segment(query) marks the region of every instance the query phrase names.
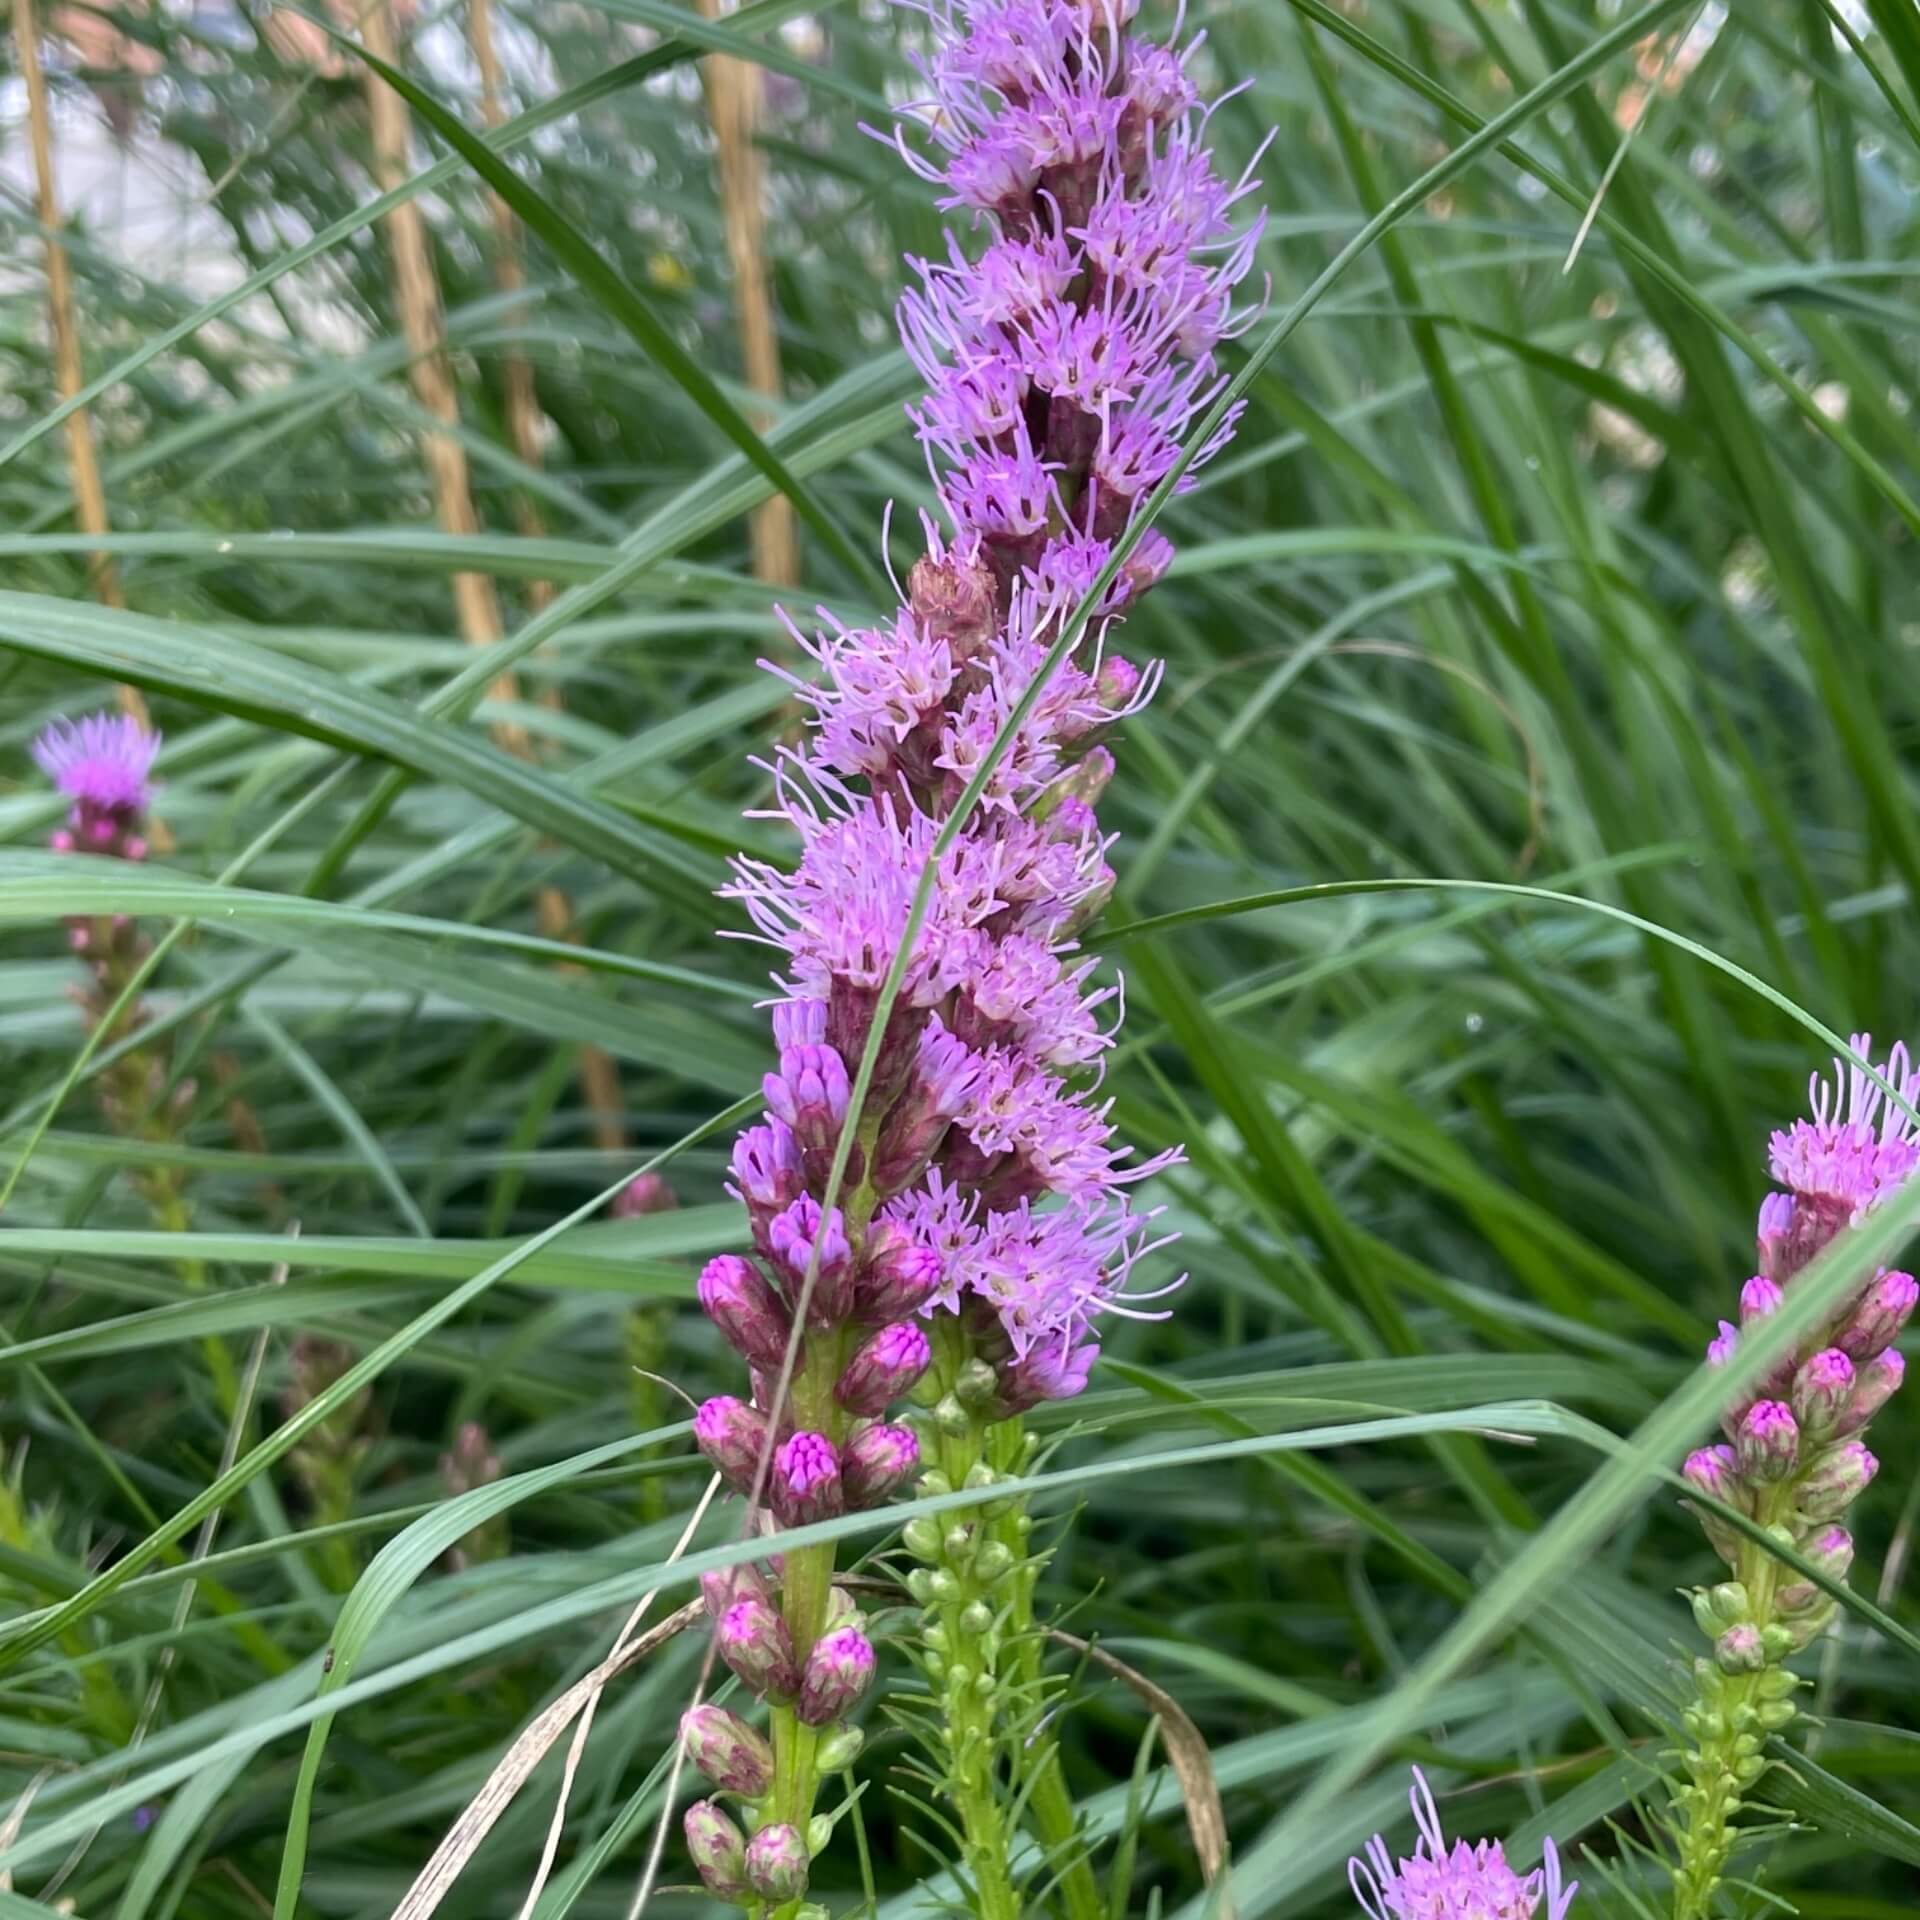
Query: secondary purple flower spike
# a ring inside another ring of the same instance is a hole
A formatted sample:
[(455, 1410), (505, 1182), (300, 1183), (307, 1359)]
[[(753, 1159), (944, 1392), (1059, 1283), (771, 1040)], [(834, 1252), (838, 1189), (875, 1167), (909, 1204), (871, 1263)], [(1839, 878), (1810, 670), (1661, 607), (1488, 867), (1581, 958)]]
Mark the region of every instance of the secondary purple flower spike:
[(1423, 1774), (1415, 1768), (1410, 1798), (1420, 1838), (1413, 1856), (1395, 1861), (1382, 1836), (1375, 1835), (1363, 1855), (1350, 1860), (1349, 1875), (1354, 1896), (1371, 1920), (1536, 1920), (1566, 1920), (1579, 1883), (1564, 1883), (1557, 1849), (1549, 1838), (1542, 1867), (1527, 1875), (1518, 1875), (1508, 1863), (1500, 1841), (1446, 1842), (1431, 1791)]

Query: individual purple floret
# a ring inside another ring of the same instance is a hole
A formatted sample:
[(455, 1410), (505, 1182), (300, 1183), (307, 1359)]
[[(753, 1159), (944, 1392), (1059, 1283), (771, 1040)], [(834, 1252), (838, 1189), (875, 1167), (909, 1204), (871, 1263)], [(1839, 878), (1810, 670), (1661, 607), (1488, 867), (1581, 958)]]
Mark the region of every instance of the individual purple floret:
[(1420, 1838), (1413, 1856), (1395, 1861), (1382, 1836), (1375, 1835), (1363, 1856), (1350, 1860), (1349, 1875), (1354, 1896), (1371, 1920), (1535, 1920), (1566, 1920), (1579, 1883), (1563, 1884), (1559, 1856), (1551, 1838), (1545, 1842), (1543, 1867), (1523, 1876), (1514, 1872), (1499, 1841), (1446, 1842), (1430, 1787), (1417, 1767), (1410, 1798)]

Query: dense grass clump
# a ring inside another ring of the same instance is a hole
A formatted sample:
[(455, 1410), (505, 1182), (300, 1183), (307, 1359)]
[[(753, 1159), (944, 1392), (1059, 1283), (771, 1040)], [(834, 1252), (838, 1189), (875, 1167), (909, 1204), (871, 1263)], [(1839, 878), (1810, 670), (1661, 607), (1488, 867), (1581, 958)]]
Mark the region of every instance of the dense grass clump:
[[(709, 1499), (688, 1404), (741, 1389), (739, 1364), (693, 1303), (701, 1263), (745, 1244), (726, 1157), (770, 1067), (764, 959), (720, 888), (734, 852), (790, 865), (767, 765), (800, 727), (788, 610), (869, 625), (891, 614), (936, 493), (903, 409), (921, 385), (892, 331), (903, 258), (944, 248), (932, 193), (863, 133), (908, 97), (927, 18), (882, 6), (759, 0), (716, 18), (661, 0), (407, 10), (376, 0), (330, 34), (289, 9), (124, 7), (11, 24), (10, 273), (0, 289), (0, 1596), (0, 1911), (128, 1920), (578, 1914), (702, 1911), (680, 1847), (676, 1725), (706, 1675), (695, 1576), (742, 1557), (738, 1503)], [(1769, 1139), (1847, 1035), (1920, 1030), (1920, 478), (1912, 263), (1920, 236), (1920, 25), (1901, 0), (1742, 7), (1198, 0), (1187, 12), (1223, 175), (1260, 157), (1266, 311), (1221, 357), (1248, 402), (1237, 440), (1160, 517), (1179, 557), (1123, 633), (1164, 684), (1113, 736), (1117, 890), (1087, 948), (1125, 977), (1128, 1020), (1099, 1094), (1140, 1154), (1186, 1149), (1142, 1194), (1182, 1236), (1142, 1277), (1191, 1276), (1164, 1321), (1113, 1320), (1088, 1392), (1028, 1414), (1038, 1586), (1032, 1738), (1055, 1738), (1092, 1867), (1026, 1873), (1033, 1912), (1347, 1916), (1346, 1862), (1379, 1829), (1405, 1853), (1408, 1767), (1432, 1782), (1448, 1835), (1500, 1834), (1523, 1870), (1553, 1834), (1585, 1915), (1706, 1917), (1675, 1884), (1674, 1793), (1701, 1636), (1682, 1590), (1726, 1579), (1677, 1477), (1731, 1391), (1699, 1358), (1751, 1272)], [(1910, 1913), (1920, 1864), (1913, 1414), (1896, 1396), (1873, 1428), (1880, 1473), (1849, 1517), (1857, 1557), (1710, 1908), (1869, 1920)], [(903, 1695), (867, 1709), (851, 1809), (808, 1897), (889, 1920), (969, 1898)], [(52, 852), (65, 809), (29, 756), (49, 723), (124, 705), (165, 733), (143, 859)], [(1920, 1206), (1911, 1183), (1839, 1239), (1740, 1363), (1753, 1380), (1900, 1253)], [(898, 1524), (950, 1511), (915, 1496), (835, 1526), (894, 1685), (912, 1673)], [(35, 171), (22, 50), (44, 62), (53, 178)], [(70, 210), (63, 276), (47, 264), (43, 205)]]

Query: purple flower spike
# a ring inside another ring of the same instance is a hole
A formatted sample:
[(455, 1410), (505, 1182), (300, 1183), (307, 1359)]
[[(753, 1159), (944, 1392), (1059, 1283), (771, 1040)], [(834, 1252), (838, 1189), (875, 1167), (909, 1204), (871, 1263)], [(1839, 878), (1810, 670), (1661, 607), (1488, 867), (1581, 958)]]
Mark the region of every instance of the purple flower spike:
[(737, 1825), (715, 1802), (701, 1800), (689, 1806), (682, 1820), (688, 1852), (705, 1886), (717, 1899), (737, 1903), (748, 1891), (745, 1860), (746, 1842)]
[(823, 1218), (819, 1204), (805, 1193), (771, 1221), (768, 1231), (769, 1250), (781, 1270), (789, 1297), (799, 1306), (803, 1296), (807, 1320), (815, 1326), (832, 1326), (845, 1319), (852, 1306), (855, 1266), (843, 1218), (838, 1208)]
[(1350, 1860), (1349, 1877), (1354, 1896), (1371, 1920), (1537, 1920), (1566, 1920), (1579, 1883), (1564, 1883), (1558, 1853), (1550, 1838), (1545, 1844), (1543, 1867), (1523, 1876), (1511, 1869), (1500, 1841), (1447, 1843), (1425, 1775), (1415, 1768), (1411, 1799), (1420, 1838), (1413, 1856), (1395, 1861), (1382, 1836), (1376, 1835), (1363, 1856)]
[(75, 820), (118, 815), (127, 824), (144, 811), (152, 798), (151, 769), (162, 739), (130, 715), (94, 715), (75, 721), (56, 719), (34, 742), (31, 755), (42, 772), (75, 803)]
[(1765, 1400), (1755, 1403), (1744, 1416), (1735, 1437), (1735, 1452), (1741, 1473), (1756, 1481), (1777, 1481), (1791, 1476), (1799, 1460), (1800, 1433), (1791, 1408), (1782, 1402)]
[(766, 1416), (733, 1396), (718, 1396), (705, 1401), (696, 1412), (693, 1429), (695, 1441), (709, 1462), (734, 1491), (746, 1494), (752, 1490), (768, 1440)]
[(766, 1599), (749, 1595), (731, 1605), (717, 1623), (715, 1640), (722, 1659), (750, 1690), (758, 1695), (787, 1699), (798, 1689), (800, 1676), (789, 1631), (782, 1617)]
[(769, 1503), (776, 1517), (786, 1526), (795, 1527), (837, 1515), (845, 1509), (838, 1454), (832, 1442), (821, 1434), (800, 1430), (783, 1443), (776, 1452), (768, 1492)]
[(737, 1715), (708, 1703), (689, 1710), (681, 1720), (681, 1736), (689, 1761), (719, 1789), (755, 1799), (767, 1792), (773, 1780), (773, 1752), (765, 1737)]
[(801, 1898), (807, 1890), (810, 1864), (805, 1838), (793, 1825), (775, 1822), (761, 1828), (747, 1845), (745, 1856), (745, 1875), (753, 1891), (768, 1901), (783, 1903)]
[(778, 1295), (754, 1265), (741, 1256), (721, 1255), (709, 1262), (699, 1277), (697, 1289), (701, 1307), (735, 1349), (754, 1367), (776, 1372), (783, 1364), (791, 1332), (790, 1318)]
[(860, 1629), (847, 1625), (824, 1634), (813, 1647), (807, 1659), (796, 1710), (801, 1720), (811, 1726), (824, 1726), (841, 1719), (864, 1694), (873, 1677), (876, 1659), (872, 1644)]
[(877, 1416), (910, 1390), (930, 1365), (931, 1349), (926, 1336), (916, 1324), (902, 1321), (888, 1325), (869, 1337), (850, 1359), (834, 1389), (838, 1404), (855, 1415)]
[(843, 1493), (850, 1511), (877, 1506), (908, 1480), (919, 1464), (920, 1454), (918, 1439), (909, 1427), (878, 1424), (860, 1429), (843, 1449), (841, 1465)]

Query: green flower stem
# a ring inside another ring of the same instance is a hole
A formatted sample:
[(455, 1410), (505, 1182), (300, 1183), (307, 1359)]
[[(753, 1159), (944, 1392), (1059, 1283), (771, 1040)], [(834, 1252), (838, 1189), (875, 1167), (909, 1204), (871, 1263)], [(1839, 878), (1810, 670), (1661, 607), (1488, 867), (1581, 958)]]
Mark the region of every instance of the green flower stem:
[[(1735, 1823), (1746, 1796), (1766, 1773), (1765, 1741), (1795, 1718), (1791, 1695), (1799, 1681), (1780, 1663), (1803, 1637), (1781, 1621), (1777, 1601), (1783, 1563), (1744, 1535), (1739, 1540), (1732, 1581), (1695, 1594), (1696, 1615), (1704, 1631), (1716, 1634), (1737, 1625), (1751, 1626), (1757, 1635), (1764, 1665), (1730, 1672), (1713, 1656), (1695, 1662), (1697, 1701), (1683, 1717), (1694, 1747), (1682, 1756), (1689, 1782), (1675, 1797), (1685, 1825), (1674, 1883), (1673, 1920), (1707, 1920), (1737, 1835)], [(1768, 1528), (1783, 1526), (1793, 1512), (1797, 1482), (1790, 1480), (1767, 1490), (1756, 1518)]]
[[(1058, 1877), (1058, 1891), (1068, 1920), (1105, 1920), (1105, 1902), (1079, 1831), (1076, 1811), (1055, 1739), (1018, 1743), (1013, 1756), (1021, 1769), (1030, 1817)], [(1035, 1597), (1041, 1565), (1027, 1553), (1031, 1520), (1022, 1501), (994, 1522), (994, 1536), (1015, 1558), (1007, 1632), (1021, 1696), (1037, 1700), (1043, 1683), (1044, 1643), (1035, 1615)], [(990, 1462), (999, 1472), (1018, 1473), (1029, 1467), (1031, 1448), (1022, 1420), (1014, 1418), (990, 1429)]]
[[(973, 1885), (976, 1920), (1018, 1920), (1023, 1907), (1012, 1883), (1009, 1862), (1010, 1829), (998, 1779), (998, 1710), (1002, 1688), (999, 1667), (1005, 1644), (1005, 1590), (1018, 1585), (1017, 1571), (993, 1577), (1003, 1558), (978, 1551), (992, 1541), (988, 1523), (957, 1514), (942, 1536), (931, 1585), (938, 1636), (929, 1673), (939, 1690), (947, 1755), (945, 1791), (959, 1819), (965, 1845), (964, 1864)], [(969, 1418), (937, 1433), (935, 1456), (939, 1470), (954, 1487), (967, 1485), (987, 1463), (988, 1428)]]
[[(808, 1833), (822, 1778), (816, 1761), (823, 1730), (803, 1724), (792, 1707), (777, 1705), (770, 1710), (769, 1730), (774, 1752), (774, 1782), (765, 1805), (765, 1819)], [(829, 1335), (810, 1334), (804, 1358), (789, 1384), (788, 1398), (795, 1427), (824, 1434), (838, 1446), (846, 1440), (850, 1420), (834, 1398), (833, 1389), (857, 1339), (857, 1330), (848, 1328)], [(780, 1607), (798, 1660), (802, 1665), (827, 1624), (836, 1565), (835, 1547), (825, 1544), (786, 1552), (780, 1584)], [(800, 1898), (772, 1907), (757, 1905), (749, 1909), (755, 1920), (795, 1920), (806, 1902)], [(850, 1217), (854, 1201), (844, 1210)]]

